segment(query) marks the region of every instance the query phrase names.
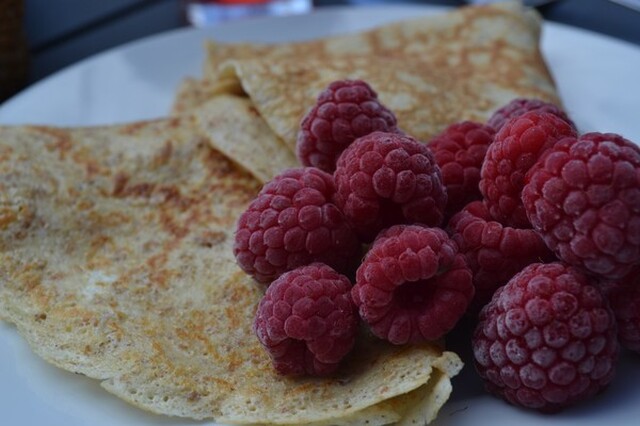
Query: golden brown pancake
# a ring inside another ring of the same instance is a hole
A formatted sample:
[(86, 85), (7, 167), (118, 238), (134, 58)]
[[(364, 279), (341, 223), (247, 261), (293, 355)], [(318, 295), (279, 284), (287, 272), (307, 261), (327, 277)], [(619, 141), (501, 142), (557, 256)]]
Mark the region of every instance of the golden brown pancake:
[(554, 103), (560, 104), (553, 82), (539, 49), (540, 19), (534, 10), (525, 8), (518, 2), (505, 2), (494, 5), (464, 7), (445, 14), (390, 24), (369, 31), (299, 43), (271, 45), (209, 43), (204, 79), (187, 81), (176, 100), (174, 112), (179, 113), (200, 105), (205, 99), (217, 96), (225, 90), (236, 95), (243, 92), (278, 138), (294, 153), (296, 136), (301, 119), (314, 103), (321, 90), (335, 79), (364, 79), (377, 91), (382, 102), (397, 115), (400, 128), (418, 139), (427, 140), (451, 123), (464, 120), (485, 121), (496, 109), (517, 97), (537, 98)]
[(274, 134), (248, 98), (229, 94), (222, 94), (212, 98), (193, 111), (196, 119), (198, 129), (207, 135), (212, 147), (226, 155), (263, 183), (270, 180), (284, 169), (300, 166), (292, 151), (288, 149), (281, 139)]
[(47, 127), (0, 127), (0, 318), (14, 324), (36, 353), (58, 367), (99, 380), (104, 389), (137, 406), (156, 413), (233, 423), (317, 424), (383, 424), (407, 419), (432, 417), (450, 394), (450, 378), (462, 367), (459, 358), (436, 344), (397, 348), (361, 334), (356, 350), (334, 377), (293, 379), (277, 375), (251, 329), (254, 311), (265, 288), (252, 281), (236, 265), (231, 249), (236, 219), (259, 189), (259, 182), (212, 148), (207, 136), (200, 131), (196, 115), (110, 127), (70, 129)]

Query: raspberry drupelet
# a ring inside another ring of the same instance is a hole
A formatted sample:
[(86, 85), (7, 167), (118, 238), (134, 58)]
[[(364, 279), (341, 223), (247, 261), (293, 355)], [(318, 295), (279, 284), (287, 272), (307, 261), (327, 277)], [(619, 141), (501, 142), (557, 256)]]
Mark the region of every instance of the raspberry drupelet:
[(521, 98), (517, 98), (495, 111), (486, 124), (494, 129), (498, 132), (507, 121), (531, 111), (550, 113), (557, 116), (567, 122), (575, 129), (575, 125), (563, 110), (554, 104), (537, 99)]
[(472, 341), (475, 365), (489, 392), (501, 397), (513, 404), (546, 412), (553, 412), (587, 399), (601, 391), (612, 381), (619, 352), (614, 317), (606, 299), (597, 288), (590, 283), (587, 276), (575, 268), (557, 262), (549, 264), (532, 264), (515, 276), (495, 293), (490, 303), (482, 309)]
[(494, 219), (504, 225), (520, 228), (527, 228), (531, 227), (520, 198), (526, 174), (540, 156), (558, 140), (567, 136), (576, 136), (576, 132), (567, 122), (556, 116), (548, 113), (532, 111), (509, 120), (496, 135), (493, 143), (489, 146), (481, 170), (481, 178), (479, 186), (491, 215)]
[(577, 138), (565, 138), (549, 150), (531, 170), (522, 194), (522, 199), (528, 216), (534, 228), (561, 260), (605, 279), (617, 279), (626, 276), (634, 265), (640, 262), (640, 150), (635, 144), (616, 134), (589, 133)]
[(411, 223), (419, 223), (431, 226), (438, 226), (442, 222), (447, 201), (446, 189), (443, 184), (441, 172), (427, 146), (408, 136), (395, 133), (374, 132), (357, 140), (343, 152), (338, 161), (335, 173), (336, 193), (335, 201), (364, 242), (370, 242), (380, 230), (396, 224)]
[(453, 217), (449, 223), (449, 230), (461, 253), (465, 256), (467, 263), (473, 274), (473, 282), (475, 289), (475, 296), (470, 310), (471, 314), (477, 314), (482, 307), (491, 300), (493, 293), (527, 265), (538, 262), (546, 262), (554, 260), (555, 256), (547, 247), (538, 233), (531, 229), (520, 229), (504, 226), (497, 222), (492, 220), (486, 207), (480, 200), (469, 204), (460, 212)]
[(335, 170), (336, 161), (340, 154), (357, 138), (376, 131), (392, 132), (396, 130), (397, 121), (393, 113), (380, 102), (375, 91), (365, 82), (360, 80), (339, 80), (331, 83), (319, 96), (316, 103), (302, 120), (297, 139), (297, 156), (303, 166), (312, 166), (331, 173)]
[(265, 185), (240, 218), (238, 222), (233, 250), (239, 266), (258, 281), (267, 284), (285, 272), (316, 261), (325, 263), (341, 272), (347, 272), (354, 260), (358, 258), (361, 247), (356, 235), (332, 200), (335, 189), (332, 176), (318, 169), (309, 167), (286, 170)]
[(347, 278), (326, 265), (319, 263), (315, 263), (285, 273), (272, 283), (259, 305), (254, 323), (254, 329), (260, 342), (268, 352), (276, 371), (283, 375), (298, 376), (302, 375), (323, 376), (333, 373), (339, 366), (342, 359), (350, 352), (354, 345), (359, 322), (357, 312), (350, 295), (351, 284)]
[(495, 131), (490, 127), (482, 124), (469, 121), (465, 121), (451, 125), (429, 142), (428, 146), (441, 170), (444, 184), (446, 186), (448, 199), (445, 216), (449, 218), (460, 210), (471, 201), (478, 200), (482, 197), (478, 187), (480, 179), (480, 170), (487, 150), (495, 135)]
[(471, 273), (457, 247), (441, 229), (410, 225), (396, 225), (381, 233), (375, 241), (356, 274), (356, 283), (352, 290), (352, 297), (359, 310), (360, 316), (369, 326), (373, 334), (394, 344), (414, 343), (439, 339), (452, 329), (465, 312), (474, 292)]

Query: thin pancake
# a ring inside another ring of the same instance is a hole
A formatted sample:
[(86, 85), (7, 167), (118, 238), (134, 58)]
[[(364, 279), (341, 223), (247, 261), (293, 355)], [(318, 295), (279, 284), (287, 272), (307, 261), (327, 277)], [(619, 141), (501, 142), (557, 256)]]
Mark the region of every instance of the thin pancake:
[(183, 111), (197, 106), (203, 102), (203, 96), (211, 95), (210, 87), (222, 80), (225, 87), (233, 93), (237, 93), (237, 86), (230, 84), (220, 65), (229, 60), (243, 61), (258, 58), (274, 62), (281, 61), (305, 62), (311, 60), (330, 65), (336, 58), (356, 56), (379, 57), (393, 57), (397, 60), (429, 60), (437, 72), (441, 64), (465, 66), (469, 59), (486, 63), (474, 71), (504, 74), (509, 63), (498, 62), (494, 68), (486, 66), (488, 56), (484, 52), (500, 49), (516, 63), (517, 68), (522, 67), (526, 69), (530, 85), (552, 86), (552, 79), (538, 47), (541, 19), (533, 9), (524, 8), (518, 0), (489, 5), (462, 7), (447, 13), (389, 24), (367, 31), (296, 43), (280, 44), (225, 43), (209, 42), (202, 80), (190, 80), (182, 86), (189, 89), (179, 92), (174, 103), (174, 110)]
[[(40, 127), (0, 128), (0, 317), (14, 324), (36, 353), (56, 366), (100, 380), (103, 387), (132, 404), (157, 413), (234, 423), (308, 423), (316, 421), (379, 422), (375, 416), (386, 412), (392, 422), (406, 406), (401, 400), (423, 394), (442, 372), (448, 379), (461, 368), (458, 357), (435, 346), (395, 347), (361, 336), (358, 347), (345, 367), (334, 378), (291, 380), (276, 375), (251, 330), (252, 316), (263, 290), (238, 269), (230, 252), (235, 219), (260, 187), (256, 181), (210, 147), (207, 138), (198, 131), (196, 117), (184, 117), (112, 127), (73, 129)], [(372, 406), (387, 400), (390, 405)]]
[(547, 73), (538, 48), (541, 18), (534, 9), (525, 8), (520, 1), (513, 0), (487, 5), (461, 7), (445, 13), (392, 23), (366, 31), (341, 35), (303, 42), (282, 44), (230, 43), (208, 42), (207, 47), (207, 56), (204, 67), (204, 76), (211, 81), (216, 81), (220, 74), (219, 65), (230, 59), (241, 60), (259, 58), (274, 60), (304, 60), (311, 58), (330, 61), (337, 57), (360, 55), (373, 57), (392, 55), (405, 58), (437, 58), (437, 62), (457, 61), (458, 57), (481, 47), (496, 43), (506, 44), (530, 53), (538, 63), (541, 72)]
[(295, 167), (299, 165), (293, 153), (271, 130), (248, 98), (225, 94), (217, 96), (202, 105), (193, 112), (197, 119), (198, 128), (209, 137), (211, 146), (223, 153), (246, 170), (263, 183), (267, 182), (286, 168)]
[[(494, 110), (516, 97), (532, 97), (559, 104), (554, 84), (539, 51), (540, 19), (536, 13), (523, 7), (519, 2), (508, 2), (497, 5), (461, 8), (443, 15), (388, 25), (367, 32), (307, 42), (282, 45), (210, 44), (204, 85), (220, 82), (236, 91), (241, 87), (274, 133), (293, 151), (300, 120), (313, 104), (319, 92), (333, 80), (348, 78), (365, 79), (377, 91), (382, 101), (397, 115), (401, 129), (422, 140), (427, 140), (450, 123), (465, 120), (485, 121)], [(185, 106), (194, 104), (179, 97), (178, 102)]]
[(225, 77), (236, 75), (258, 111), (276, 134), (293, 150), (301, 119), (314, 103), (318, 93), (332, 81), (345, 78), (366, 80), (376, 90), (382, 102), (396, 114), (399, 128), (419, 139), (427, 140), (451, 123), (464, 120), (485, 121), (494, 110), (516, 97), (531, 97), (559, 103), (553, 84), (539, 75), (531, 74), (532, 68), (526, 67), (526, 61), (512, 58), (502, 49), (495, 50), (489, 46), (486, 51), (479, 50), (474, 54), (465, 58), (462, 64), (435, 63), (431, 60), (403, 59), (392, 57), (339, 57), (329, 63), (310, 59), (306, 61), (258, 60), (230, 61), (220, 67)]
[(239, 83), (236, 78), (223, 79), (219, 79), (215, 81), (202, 79), (186, 78), (182, 82), (177, 92), (171, 112), (172, 115), (178, 115), (188, 113), (191, 109), (201, 105), (219, 95), (229, 95), (242, 96), (244, 93)]

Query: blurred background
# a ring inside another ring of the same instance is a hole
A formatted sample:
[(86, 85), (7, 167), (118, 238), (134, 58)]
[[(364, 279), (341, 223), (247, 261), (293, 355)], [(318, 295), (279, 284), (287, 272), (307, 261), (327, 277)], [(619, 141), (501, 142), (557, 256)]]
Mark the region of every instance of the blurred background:
[[(438, 1), (340, 0), (213, 0), (0, 0), (0, 102), (25, 87), (64, 67), (96, 53), (127, 42), (164, 31), (190, 26), (216, 25), (225, 20), (245, 18), (252, 15), (299, 13), (322, 7), (353, 5), (361, 7), (386, 3), (433, 4), (451, 6), (459, 6), (473, 1), (442, 0)], [(553, 1), (534, 1), (545, 19), (585, 28), (640, 45), (640, 13), (631, 7), (640, 4), (640, 0), (557, 0)]]

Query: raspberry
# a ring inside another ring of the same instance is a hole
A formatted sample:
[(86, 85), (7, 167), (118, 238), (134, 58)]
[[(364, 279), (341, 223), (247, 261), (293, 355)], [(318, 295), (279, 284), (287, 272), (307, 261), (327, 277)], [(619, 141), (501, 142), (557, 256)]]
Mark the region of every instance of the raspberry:
[(342, 80), (332, 82), (319, 96), (316, 104), (303, 119), (297, 139), (297, 155), (300, 162), (306, 166), (312, 166), (331, 173), (335, 170), (335, 166), (337, 159), (344, 149), (348, 146), (357, 138), (376, 131), (394, 131), (397, 123), (394, 114), (381, 104), (376, 93), (366, 82), (359, 80)]
[(619, 281), (618, 285), (613, 288), (609, 296), (610, 300), (618, 325), (618, 338), (622, 345), (630, 350), (640, 354), (640, 268), (635, 268), (627, 277)]
[(414, 343), (438, 339), (451, 330), (462, 316), (473, 296), (472, 274), (456, 246), (441, 229), (424, 227), (417, 225), (396, 225), (379, 235), (356, 273), (356, 281), (351, 294), (362, 318), (370, 327), (373, 334), (394, 344)]
[(570, 119), (565, 112), (556, 105), (537, 99), (517, 98), (495, 111), (493, 115), (487, 120), (487, 125), (495, 129), (495, 131), (499, 131), (507, 121), (531, 111), (542, 112), (553, 114), (567, 122), (575, 129), (575, 125)]
[(350, 295), (351, 284), (345, 276), (339, 274), (328, 266), (320, 263), (315, 263), (285, 273), (271, 284), (258, 307), (254, 324), (254, 329), (259, 340), (269, 353), (275, 368), (280, 374), (296, 376), (305, 375), (322, 376), (330, 374), (336, 370), (340, 362), (353, 348), (358, 327), (358, 316)]
[(619, 351), (616, 335), (615, 320), (606, 300), (597, 288), (589, 283), (587, 277), (576, 269), (557, 262), (549, 264), (532, 264), (515, 276), (495, 293), (490, 303), (482, 309), (472, 340), (475, 365), (488, 390), (513, 404), (551, 413), (591, 397), (606, 387), (612, 380)]
[(420, 223), (431, 226), (438, 226), (442, 221), (447, 199), (446, 188), (443, 186), (441, 172), (427, 146), (410, 137), (394, 133), (374, 132), (357, 140), (343, 152), (338, 161), (334, 175), (336, 184), (336, 203), (364, 241), (371, 241), (379, 231), (388, 226), (404, 223)]
[(286, 271), (317, 261), (323, 262), (341, 271), (347, 270), (351, 263), (359, 253), (360, 247), (357, 237), (338, 208), (331, 202), (335, 189), (332, 176), (315, 168), (297, 168), (287, 170), (266, 184), (240, 217), (235, 237), (234, 254), (239, 265), (244, 271), (262, 283), (269, 283)]
[(480, 171), (488, 146), (493, 140), (495, 133), (493, 129), (483, 124), (467, 121), (450, 125), (441, 133), (430, 141), (428, 146), (442, 172), (443, 181), (446, 187), (448, 199), (445, 216), (450, 217), (471, 201), (481, 199), (481, 194), (478, 187), (480, 179)]
[(576, 135), (575, 131), (568, 123), (552, 114), (546, 113), (539, 113), (534, 111), (526, 113), (507, 122), (496, 135), (494, 141), (488, 148), (481, 171), (481, 177), (479, 188), (485, 199), (490, 213), (494, 220), (506, 225), (518, 228), (530, 228), (531, 226), (526, 216), (520, 196), (524, 183), (525, 175), (544, 151), (553, 146), (555, 142), (563, 137)]
[(640, 262), (640, 148), (617, 134), (590, 133), (580, 137), (563, 139), (544, 155), (528, 175), (526, 185), (522, 193), (522, 199), (531, 223), (561, 260), (607, 279), (616, 279), (627, 275), (634, 264)]
[(482, 306), (489, 302), (494, 292), (526, 266), (533, 263), (551, 261), (555, 258), (538, 233), (531, 229), (518, 229), (504, 226), (492, 220), (486, 207), (481, 201), (471, 203), (451, 219), (449, 226), (452, 238), (458, 246), (473, 274), (473, 283), (475, 287), (475, 294), (471, 311), (477, 313)]

